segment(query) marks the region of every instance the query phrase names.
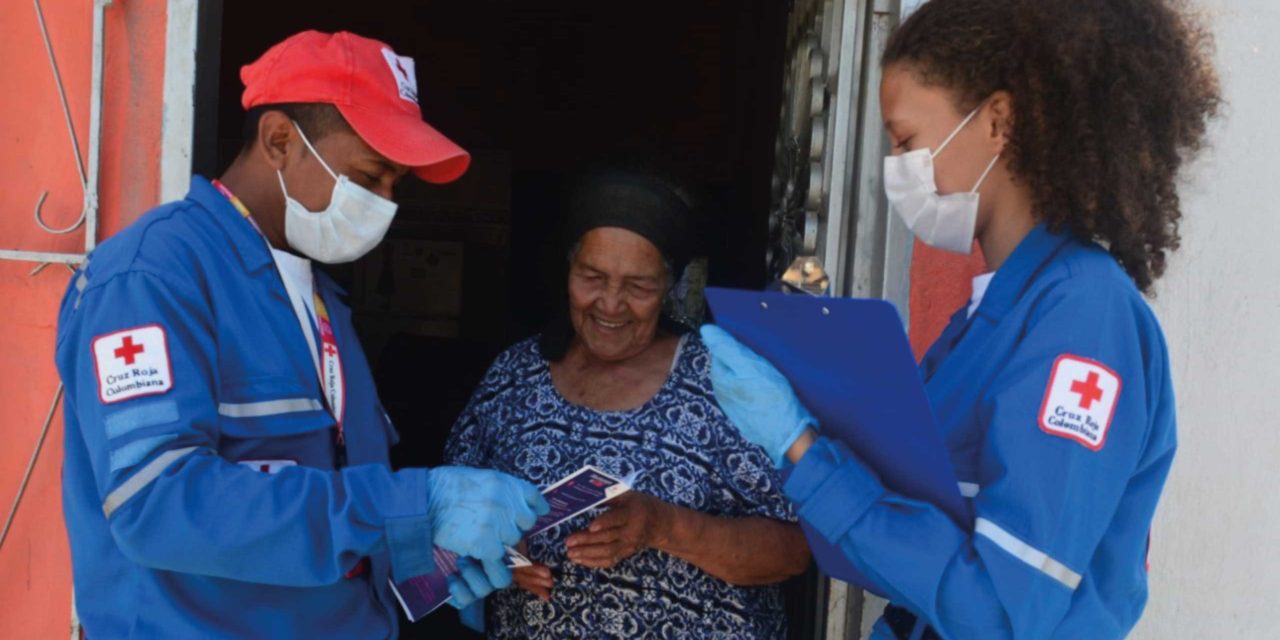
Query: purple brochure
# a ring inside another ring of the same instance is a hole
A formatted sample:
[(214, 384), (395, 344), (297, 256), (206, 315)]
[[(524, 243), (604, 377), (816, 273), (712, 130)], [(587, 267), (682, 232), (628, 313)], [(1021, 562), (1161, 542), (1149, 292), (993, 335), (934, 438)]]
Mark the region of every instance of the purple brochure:
[[(526, 535), (532, 536), (588, 511), (628, 491), (634, 479), (619, 480), (591, 466), (586, 466), (544, 490), (543, 494), (551, 509), (549, 513), (539, 518)], [(451, 597), (448, 588), (448, 578), (457, 572), (457, 555), (436, 546), (434, 553), (436, 570), (428, 574), (419, 575), (397, 583), (390, 579), (393, 591), (411, 622), (416, 622), (447, 602)], [(530, 561), (514, 549), (508, 548), (507, 565), (512, 568), (531, 565)]]
[(451, 596), (448, 587), (448, 577), (457, 571), (456, 562), (458, 555), (435, 546), (433, 552), (436, 568), (436, 572), (415, 576), (397, 584), (392, 581), (392, 589), (411, 622), (417, 621), (449, 600)]
[(533, 536), (590, 510), (628, 491), (630, 487), (630, 479), (619, 480), (591, 466), (587, 466), (544, 490), (543, 494), (550, 507), (549, 513), (539, 518), (525, 536)]

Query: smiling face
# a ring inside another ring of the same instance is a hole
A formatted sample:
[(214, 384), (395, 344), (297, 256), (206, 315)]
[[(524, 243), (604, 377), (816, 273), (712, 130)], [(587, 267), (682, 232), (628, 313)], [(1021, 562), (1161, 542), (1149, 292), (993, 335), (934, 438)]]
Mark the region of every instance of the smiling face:
[(570, 264), (569, 283), (570, 319), (582, 346), (596, 359), (611, 362), (621, 361), (641, 353), (652, 343), (657, 331), (662, 304), (668, 282), (667, 270), (657, 246), (636, 233), (616, 227), (600, 227), (584, 234)]

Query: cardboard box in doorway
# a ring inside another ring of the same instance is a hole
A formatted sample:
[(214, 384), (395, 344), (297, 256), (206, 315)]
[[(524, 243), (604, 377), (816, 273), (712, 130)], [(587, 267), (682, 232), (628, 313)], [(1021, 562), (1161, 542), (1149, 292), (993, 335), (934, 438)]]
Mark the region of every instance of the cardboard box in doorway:
[(464, 246), (461, 242), (433, 241), (410, 239), (391, 239), (381, 244), (368, 261), (362, 277), (364, 310), (402, 317), (427, 318), (441, 320), (456, 320), (461, 316)]

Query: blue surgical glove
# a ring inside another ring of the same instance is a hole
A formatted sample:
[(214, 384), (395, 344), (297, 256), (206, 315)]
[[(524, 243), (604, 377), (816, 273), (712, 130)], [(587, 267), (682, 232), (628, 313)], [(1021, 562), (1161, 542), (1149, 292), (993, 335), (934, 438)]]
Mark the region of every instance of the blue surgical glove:
[(473, 588), (462, 596), (482, 598), (495, 588), (504, 588), (512, 582), (511, 570), (505, 566), (506, 547), (517, 544), (526, 530), (533, 526), (539, 516), (549, 512), (549, 507), (542, 495), (532, 484), (501, 472), (464, 467), (437, 467), (428, 474), (429, 492), (428, 512), (431, 518), (435, 545), (458, 554), (479, 560), (484, 572), (471, 563), (472, 575), (463, 574), (465, 582)]
[(818, 424), (813, 416), (799, 401), (786, 378), (770, 363), (715, 325), (704, 325), (701, 330), (701, 336), (711, 355), (711, 380), (717, 401), (724, 412), (746, 439), (762, 447), (777, 467), (783, 467), (786, 452), (807, 429)]
[[(459, 557), (456, 564), (459, 573), (448, 577), (448, 587), (451, 597), (450, 604), (460, 610), (465, 609), (476, 602), (482, 600), (491, 592), (502, 587), (495, 584), (493, 577), (488, 572), (488, 566), (483, 570), (471, 558)], [(511, 571), (502, 565), (505, 570), (507, 585), (511, 580)]]

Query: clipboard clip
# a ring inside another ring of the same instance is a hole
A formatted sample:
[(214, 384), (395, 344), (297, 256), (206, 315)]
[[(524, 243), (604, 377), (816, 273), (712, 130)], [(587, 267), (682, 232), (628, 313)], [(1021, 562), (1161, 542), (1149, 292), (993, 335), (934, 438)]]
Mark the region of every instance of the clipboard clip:
[(798, 257), (785, 272), (779, 280), (782, 292), (790, 294), (792, 293), (805, 294), (816, 297), (826, 297), (830, 295), (830, 278), (819, 259), (815, 257)]

